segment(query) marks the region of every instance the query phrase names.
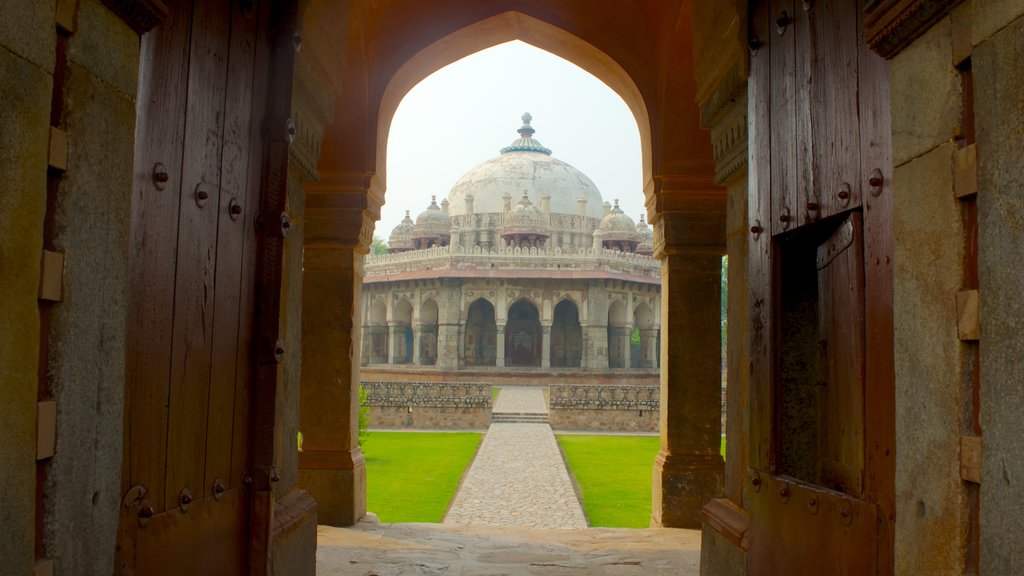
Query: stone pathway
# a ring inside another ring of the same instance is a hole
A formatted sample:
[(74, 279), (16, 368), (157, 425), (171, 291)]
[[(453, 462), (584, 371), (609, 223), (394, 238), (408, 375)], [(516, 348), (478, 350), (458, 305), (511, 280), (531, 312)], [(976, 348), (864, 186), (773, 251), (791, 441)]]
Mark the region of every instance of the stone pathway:
[(543, 392), (543, 388), (520, 386), (502, 386), (491, 412), (502, 413), (523, 413), (548, 414), (549, 410)]
[(456, 575), (564, 575), (568, 574), (622, 576), (661, 575), (698, 576), (701, 536), (698, 530), (666, 529), (612, 529), (604, 528), (548, 530), (485, 526), (463, 526), (443, 524), (380, 524), (372, 514), (352, 528), (318, 526), (317, 573), (321, 576), (372, 576), (445, 574)]
[[(445, 524), (508, 526), (539, 528), (586, 528), (587, 523), (556, 441), (549, 425), (538, 423), (492, 423), (465, 478), (444, 520)], [(542, 388), (503, 387), (495, 404), (494, 412), (537, 414), (548, 414)]]

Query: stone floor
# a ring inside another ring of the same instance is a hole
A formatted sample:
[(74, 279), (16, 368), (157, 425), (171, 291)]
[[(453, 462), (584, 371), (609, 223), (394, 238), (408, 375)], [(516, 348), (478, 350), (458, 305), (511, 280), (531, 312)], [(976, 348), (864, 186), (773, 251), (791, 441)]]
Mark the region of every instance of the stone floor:
[(543, 388), (537, 387), (511, 386), (502, 386), (491, 412), (518, 413), (526, 413), (547, 414), (549, 410), (543, 392)]
[(700, 532), (696, 530), (668, 529), (534, 529), (507, 527), (436, 524), (381, 524), (371, 515), (352, 528), (318, 527), (317, 574), (321, 576), (457, 575), (598, 575), (621, 576), (662, 575), (695, 576), (699, 574)]

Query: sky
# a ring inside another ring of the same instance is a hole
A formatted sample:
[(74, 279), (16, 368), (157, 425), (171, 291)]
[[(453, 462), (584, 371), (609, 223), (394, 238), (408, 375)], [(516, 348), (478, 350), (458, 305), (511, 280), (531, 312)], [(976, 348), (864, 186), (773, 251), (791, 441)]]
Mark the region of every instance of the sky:
[(639, 135), (635, 118), (618, 95), (598, 79), (568, 61), (518, 40), (480, 51), (439, 70), (419, 83), (405, 96), (395, 114), (388, 140), (385, 203), (374, 233), (386, 240), (408, 208), (413, 219), (428, 206), (433, 194), (439, 204), (462, 175), (480, 163), (499, 155), (499, 150), (516, 139), (523, 112), (533, 115), (534, 139), (553, 151), (553, 156), (584, 172), (596, 185), (607, 202), (619, 198), (621, 207), (635, 222), (643, 211), (642, 165)]

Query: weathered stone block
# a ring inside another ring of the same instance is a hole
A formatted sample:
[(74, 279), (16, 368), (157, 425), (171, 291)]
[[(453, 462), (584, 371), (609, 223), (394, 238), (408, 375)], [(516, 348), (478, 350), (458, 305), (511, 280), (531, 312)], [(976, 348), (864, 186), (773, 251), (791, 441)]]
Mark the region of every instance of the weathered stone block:
[(54, 483), (49, 489), (47, 543), (60, 573), (112, 573), (119, 504), (124, 392), (126, 307), (135, 119), (134, 97), (119, 91), (81, 67), (71, 63), (66, 72), (64, 124), (70, 136), (68, 170), (62, 175), (55, 201), (54, 247), (65, 254), (63, 302), (53, 307), (50, 318), (49, 370), (52, 389), (59, 406), (57, 453), (50, 472), (57, 478), (81, 477), (83, 481)]
[(1024, 17), (1024, 0), (972, 0), (971, 4), (972, 12), (972, 40), (975, 45), (980, 44), (991, 37), (1008, 24), (1018, 18)]
[(893, 163), (898, 166), (948, 141), (959, 124), (961, 92), (958, 76), (951, 63), (951, 20), (947, 17), (934, 26), (924, 35), (891, 60), (890, 69), (892, 113)]
[[(8, 533), (0, 542), (0, 558), (4, 559), (4, 570), (14, 574), (26, 574), (32, 571), (34, 523), (36, 404), (38, 368), (39, 324), (37, 297), (39, 287), (43, 222), (46, 210), (46, 176), (50, 94), (52, 90), (52, 77), (43, 69), (5, 50), (0, 50), (0, 154), (0, 258), (4, 281), (0, 283), (0, 399), (0, 459), (8, 471), (0, 487), (0, 521)], [(27, 2), (0, 19), (0, 35), (6, 35), (23, 15), (13, 13), (30, 10)]]
[[(954, 144), (946, 143), (895, 169), (893, 183), (895, 262), (894, 293), (896, 404), (896, 442), (897, 512), (895, 543), (897, 572), (942, 574), (947, 567), (960, 565), (965, 541), (960, 529), (967, 516), (957, 460), (948, 456), (958, 452), (964, 401), (967, 348), (957, 337), (956, 293), (960, 290), (964, 243), (960, 201), (953, 196), (952, 167)], [(942, 547), (920, 546), (926, 541), (944, 542)]]
[(1020, 376), (1024, 371), (1024, 339), (1019, 331), (1024, 314), (1024, 275), (1020, 272), (1024, 258), (1024, 120), (1024, 18), (1019, 18), (976, 47), (972, 58), (975, 77), (975, 115), (977, 123), (979, 170), (979, 248), (981, 341), (980, 346), (981, 393), (981, 424), (983, 439), (980, 527), (982, 574), (1008, 574), (1020, 572), (1024, 549), (1020, 528), (1024, 523), (1024, 508), (1007, 503), (1019, 502), (1024, 489), (1024, 426), (1024, 398)]
[(83, 67), (103, 82), (126, 94), (135, 96), (139, 72), (139, 36), (119, 17), (112, 12), (99, 0), (82, 0), (79, 5), (78, 20), (78, 32), (71, 37), (68, 47), (68, 60)]
[[(0, 20), (0, 45), (43, 70), (52, 73), (54, 65), (55, 43), (56, 38), (55, 27), (55, 2), (42, 2), (35, 0), (15, 0), (4, 3), (3, 16)], [(4, 76), (4, 82), (15, 81), (14, 77)], [(49, 102), (48, 98), (42, 102)]]

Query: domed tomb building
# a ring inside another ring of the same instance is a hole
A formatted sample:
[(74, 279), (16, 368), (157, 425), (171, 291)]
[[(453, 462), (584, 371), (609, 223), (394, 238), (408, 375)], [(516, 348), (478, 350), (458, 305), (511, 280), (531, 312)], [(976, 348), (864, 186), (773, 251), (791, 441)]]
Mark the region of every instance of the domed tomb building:
[(364, 379), (406, 381), (410, 374), (435, 374), (432, 379), (500, 381), (531, 373), (531, 384), (571, 376), (578, 382), (657, 384), (660, 306), (660, 263), (653, 258), (653, 232), (641, 216), (637, 224), (617, 206), (605, 201), (595, 184), (581, 171), (558, 159), (534, 137), (530, 114), (523, 115), (518, 138), (493, 159), (476, 166), (459, 179), (439, 206), (435, 197), (414, 220), (409, 214), (389, 235), (389, 254), (367, 256), (364, 264), (362, 359)]

